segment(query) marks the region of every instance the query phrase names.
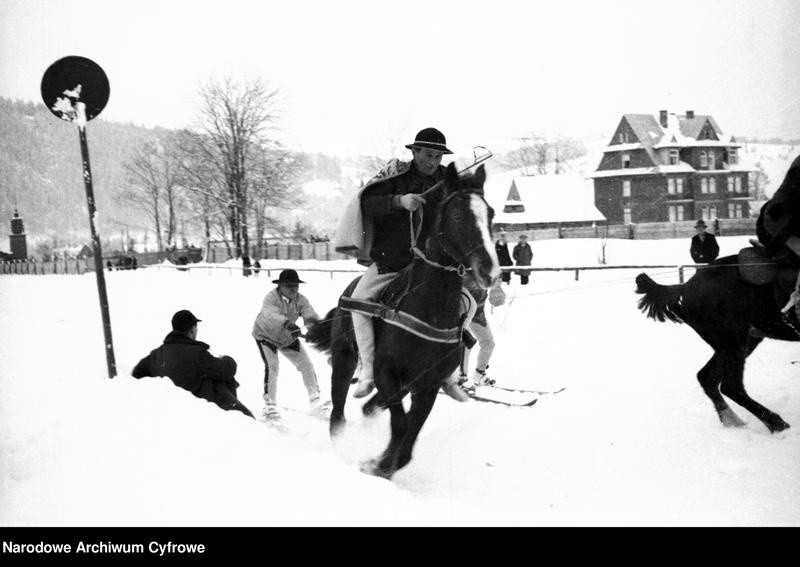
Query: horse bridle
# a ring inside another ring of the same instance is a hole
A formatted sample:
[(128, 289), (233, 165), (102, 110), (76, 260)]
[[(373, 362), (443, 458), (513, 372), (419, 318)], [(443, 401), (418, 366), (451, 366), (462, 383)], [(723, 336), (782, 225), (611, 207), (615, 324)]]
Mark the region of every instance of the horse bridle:
[[(447, 271), (455, 272), (462, 277), (471, 269), (460, 262), (456, 265), (444, 265), (429, 259), (417, 245), (418, 238), (422, 228), (423, 220), (423, 209), (419, 208), (419, 230), (414, 231), (414, 213), (410, 212), (411, 241), (412, 243), (411, 249), (413, 254), (431, 266)], [(439, 212), (434, 229), (438, 229), (441, 225), (445, 210), (448, 204), (458, 195), (465, 193), (479, 196), (489, 210), (490, 208), (488, 203), (485, 199), (484, 195), (477, 191), (455, 190), (445, 197), (439, 205)], [(447, 244), (442, 238), (444, 234), (442, 230), (435, 230), (435, 238), (442, 249), (447, 255), (455, 260), (457, 255), (452, 252)]]

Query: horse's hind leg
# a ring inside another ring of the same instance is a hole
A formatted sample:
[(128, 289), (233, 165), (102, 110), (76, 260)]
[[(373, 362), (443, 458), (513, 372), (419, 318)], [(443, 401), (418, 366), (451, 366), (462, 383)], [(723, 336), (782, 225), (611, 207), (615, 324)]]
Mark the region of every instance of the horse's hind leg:
[(722, 424), (726, 427), (743, 427), (746, 425), (729, 406), (720, 393), (720, 386), (723, 378), (724, 370), (724, 363), (718, 352), (715, 351), (714, 355), (698, 373), (697, 377), (700, 384), (706, 394), (711, 400)]
[(329, 426), (329, 432), (332, 437), (340, 433), (345, 424), (344, 410), (348, 391), (351, 379), (355, 371), (358, 359), (356, 354), (346, 349), (337, 349), (332, 351), (331, 366), (332, 364), (331, 389), (331, 395), (332, 407)]
[(746, 392), (743, 381), (745, 359), (757, 345), (745, 350), (738, 349), (727, 352), (723, 358), (725, 362), (721, 388), (721, 392), (726, 396), (755, 415), (772, 433), (782, 431), (790, 427), (781, 417), (752, 399)]

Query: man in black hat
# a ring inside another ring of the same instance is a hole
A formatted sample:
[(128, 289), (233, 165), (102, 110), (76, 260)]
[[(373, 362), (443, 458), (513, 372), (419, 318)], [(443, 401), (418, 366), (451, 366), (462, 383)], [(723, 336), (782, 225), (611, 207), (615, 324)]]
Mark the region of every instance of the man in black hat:
[[(411, 236), (411, 213), (422, 207), (426, 216), (435, 215), (435, 208), (444, 196), (442, 187), (424, 197), (420, 195), (443, 179), (445, 168), (441, 165), (442, 155), (454, 153), (446, 146), (445, 136), (436, 128), (425, 128), (417, 133), (414, 142), (404, 146), (412, 152), (412, 161), (391, 160), (363, 189), (360, 196), (360, 214), (365, 225), (364, 234), (371, 236), (359, 246), (363, 255), (368, 254), (371, 263), (352, 293), (352, 298), (376, 301), (392, 279), (413, 260)], [(373, 371), (375, 344), (372, 318), (357, 312), (352, 312), (354, 332), (361, 360), (361, 373), (353, 396), (364, 397), (374, 389)], [(443, 385), (447, 394), (462, 402), (469, 398), (457, 385), (457, 379)], [(423, 243), (427, 237), (424, 227), (417, 238), (417, 242)], [(363, 224), (344, 218), (345, 226)]]
[(209, 345), (196, 340), (198, 319), (189, 310), (181, 310), (174, 314), (171, 322), (173, 330), (167, 335), (161, 346), (155, 349), (138, 363), (132, 371), (133, 378), (168, 376), (175, 385), (187, 390), (196, 396), (214, 403), (226, 410), (237, 410), (253, 418), (252, 413), (238, 400), (236, 390), (240, 384), (234, 378), (238, 364), (230, 356), (214, 357), (209, 352)]
[(714, 235), (706, 232), (707, 224), (701, 219), (696, 222), (695, 227), (697, 234), (692, 237), (690, 249), (690, 254), (695, 263), (708, 263), (716, 259), (719, 253), (719, 247)]
[(294, 366), (300, 372), (309, 397), (309, 401), (312, 413), (324, 416), (331, 403), (321, 401), (319, 387), (313, 365), (299, 338), (302, 329), (295, 323), (301, 316), (306, 327), (320, 319), (306, 297), (299, 293), (299, 284), (303, 283), (295, 270), (287, 269), (281, 272), (278, 279), (272, 281), (278, 286), (265, 296), (261, 309), (254, 323), (252, 335), (256, 341), (265, 366), (263, 399), (265, 403), (263, 417), (269, 421), (280, 421), (280, 413), (277, 407), (277, 383), (279, 368), (278, 352), (282, 353)]

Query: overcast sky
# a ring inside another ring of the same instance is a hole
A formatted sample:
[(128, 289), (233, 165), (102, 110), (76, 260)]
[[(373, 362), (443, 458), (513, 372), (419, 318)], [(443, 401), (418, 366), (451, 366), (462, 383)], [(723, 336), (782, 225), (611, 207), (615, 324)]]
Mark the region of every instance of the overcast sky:
[(211, 78), (260, 79), (280, 92), (280, 139), (298, 149), (387, 154), (392, 149), (400, 151), (422, 127), (436, 126), (446, 134), (450, 146), (465, 156), (474, 144), (500, 148), (532, 133), (575, 135), (611, 134), (622, 114), (693, 110), (714, 116), (724, 131), (735, 135), (800, 137), (800, 0), (672, 0), (667, 2), (556, 0), (409, 0), (401, 1), (231, 0), (0, 0), (0, 97), (38, 101), (41, 76), (50, 63), (68, 54), (91, 58), (104, 68), (111, 83), (111, 97), (102, 118), (169, 127), (191, 126), (197, 116), (197, 88)]

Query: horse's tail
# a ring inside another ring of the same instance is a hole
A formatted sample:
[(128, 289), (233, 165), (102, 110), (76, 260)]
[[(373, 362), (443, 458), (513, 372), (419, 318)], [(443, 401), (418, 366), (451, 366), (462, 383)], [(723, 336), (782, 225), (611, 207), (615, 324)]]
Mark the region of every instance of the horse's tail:
[(663, 322), (668, 319), (673, 322), (682, 323), (681, 306), (682, 289), (684, 285), (660, 285), (643, 272), (636, 277), (637, 288), (636, 292), (645, 295), (638, 302), (638, 308), (650, 318)]
[(332, 331), (334, 318), (337, 314), (338, 308), (332, 308), (325, 317), (313, 324), (308, 330), (306, 336), (306, 342), (310, 343), (313, 347), (322, 352), (330, 352), (332, 341)]

